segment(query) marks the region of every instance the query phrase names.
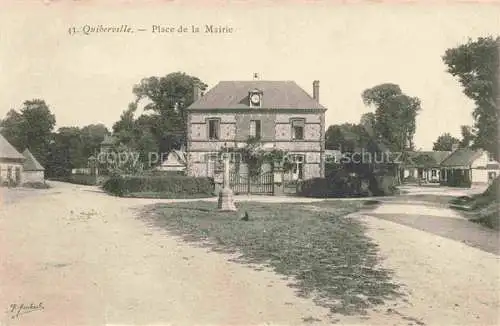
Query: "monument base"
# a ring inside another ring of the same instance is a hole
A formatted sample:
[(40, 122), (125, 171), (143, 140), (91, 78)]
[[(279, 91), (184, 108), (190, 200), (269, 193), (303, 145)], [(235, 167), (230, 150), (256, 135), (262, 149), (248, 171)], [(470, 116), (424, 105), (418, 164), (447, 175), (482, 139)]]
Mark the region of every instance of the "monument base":
[(237, 210), (234, 203), (233, 192), (230, 188), (226, 187), (219, 192), (218, 205), (218, 209), (221, 211), (235, 211)]

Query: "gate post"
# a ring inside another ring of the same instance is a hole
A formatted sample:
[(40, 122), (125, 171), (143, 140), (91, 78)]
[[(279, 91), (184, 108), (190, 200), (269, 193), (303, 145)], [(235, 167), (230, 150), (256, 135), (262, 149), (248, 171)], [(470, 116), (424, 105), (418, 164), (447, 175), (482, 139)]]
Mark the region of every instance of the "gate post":
[(272, 167), (272, 175), (273, 195), (276, 196), (280, 196), (284, 194), (283, 170), (283, 169), (281, 165), (281, 162), (275, 162)]

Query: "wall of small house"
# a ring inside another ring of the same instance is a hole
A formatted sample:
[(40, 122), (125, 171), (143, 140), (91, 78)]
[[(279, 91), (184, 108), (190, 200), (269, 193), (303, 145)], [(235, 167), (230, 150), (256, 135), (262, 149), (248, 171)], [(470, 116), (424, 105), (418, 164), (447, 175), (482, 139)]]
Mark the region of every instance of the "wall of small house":
[(23, 174), (23, 183), (32, 182), (44, 182), (44, 171), (24, 171)]
[(473, 184), (483, 184), (488, 183), (488, 170), (486, 169), (480, 169), (474, 168), (472, 169), (471, 170), (471, 180)]
[(488, 153), (485, 151), (481, 154), (482, 155), (472, 162), (471, 167), (472, 168), (486, 167), (489, 161), (488, 158)]
[(21, 184), (23, 181), (23, 167), (22, 163), (14, 162), (0, 162), (0, 183), (1, 183), (7, 180), (8, 176), (8, 168), (11, 167), (12, 171), (11, 176), (15, 181), (16, 175), (16, 168), (19, 168), (21, 172)]

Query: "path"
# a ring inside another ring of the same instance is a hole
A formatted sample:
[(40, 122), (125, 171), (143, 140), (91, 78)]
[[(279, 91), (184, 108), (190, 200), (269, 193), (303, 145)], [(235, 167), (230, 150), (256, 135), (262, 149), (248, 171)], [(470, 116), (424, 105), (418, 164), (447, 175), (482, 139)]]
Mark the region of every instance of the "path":
[(500, 325), (500, 268), (499, 233), (466, 220), (457, 213), (443, 206), (414, 201), (409, 197), (402, 197), (397, 200), (388, 200), (372, 211), (358, 217), (366, 223), (368, 230), (367, 234), (377, 242), (383, 260), (381, 265), (394, 271), (394, 279), (404, 285), (409, 291), (408, 302), (401, 301), (379, 309), (370, 314), (372, 325), (386, 325), (386, 315), (403, 315), (412, 325)]

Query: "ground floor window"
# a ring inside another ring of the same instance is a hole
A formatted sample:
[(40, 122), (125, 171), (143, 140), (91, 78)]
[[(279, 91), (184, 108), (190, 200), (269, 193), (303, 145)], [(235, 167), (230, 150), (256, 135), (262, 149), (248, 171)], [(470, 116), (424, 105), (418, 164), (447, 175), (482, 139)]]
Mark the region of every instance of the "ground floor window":
[(218, 166), (218, 155), (215, 153), (211, 153), (206, 155), (207, 171), (207, 177), (214, 177), (216, 169)]
[(291, 174), (292, 180), (303, 180), (305, 158), (305, 156), (301, 154), (291, 154), (290, 159), (292, 166)]
[(431, 175), (432, 177), (436, 177), (437, 175), (437, 170), (433, 169), (431, 171)]

